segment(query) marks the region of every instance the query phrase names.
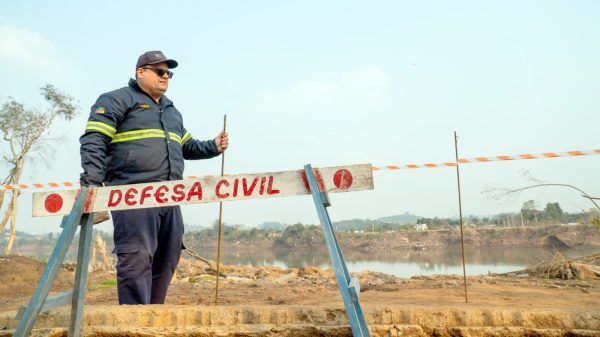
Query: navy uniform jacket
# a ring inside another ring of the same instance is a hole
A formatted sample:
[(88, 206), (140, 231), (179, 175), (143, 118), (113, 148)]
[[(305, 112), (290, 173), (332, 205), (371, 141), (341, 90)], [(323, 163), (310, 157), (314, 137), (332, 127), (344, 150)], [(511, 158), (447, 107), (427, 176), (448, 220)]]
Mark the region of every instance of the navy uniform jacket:
[(80, 151), (83, 170), (80, 180), (82, 186), (95, 185), (117, 185), (147, 182), (154, 182), (183, 179), (184, 159), (203, 159), (215, 157), (219, 154), (214, 140), (200, 141), (193, 139), (191, 134), (184, 128), (181, 114), (167, 97), (162, 96), (158, 104), (140, 88), (135, 80), (131, 79), (128, 86), (101, 95), (92, 107), (84, 135), (80, 137)]

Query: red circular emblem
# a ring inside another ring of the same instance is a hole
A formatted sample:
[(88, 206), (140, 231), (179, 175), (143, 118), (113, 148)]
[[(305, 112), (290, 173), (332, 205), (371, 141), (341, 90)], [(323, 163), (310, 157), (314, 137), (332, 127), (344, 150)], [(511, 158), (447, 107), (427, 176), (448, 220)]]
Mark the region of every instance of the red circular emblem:
[(338, 188), (343, 189), (347, 189), (352, 185), (353, 179), (352, 175), (348, 170), (344, 169), (339, 169), (341, 170), (336, 171), (333, 178), (335, 186)]
[(51, 194), (46, 197), (44, 204), (46, 210), (51, 213), (55, 213), (59, 211), (62, 208), (63, 204), (63, 200), (61, 196), (57, 194)]

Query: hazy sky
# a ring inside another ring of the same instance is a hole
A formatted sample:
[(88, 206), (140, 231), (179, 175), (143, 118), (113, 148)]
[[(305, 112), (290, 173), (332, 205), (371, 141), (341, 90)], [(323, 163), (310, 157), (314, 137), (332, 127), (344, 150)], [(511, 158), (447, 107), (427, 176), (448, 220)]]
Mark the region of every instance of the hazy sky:
[[(198, 139), (214, 138), (222, 126), (223, 114), (227, 114), (231, 143), (225, 159), (228, 174), (298, 169), (308, 162), (316, 166), (333, 166), (368, 162), (379, 165), (450, 161), (454, 158), (453, 131), (460, 133), (460, 157), (600, 148), (600, 1), (360, 1), (244, 1), (227, 3), (188, 1), (93, 1), (4, 1), (0, 6), (0, 103), (10, 96), (32, 107), (43, 107), (38, 88), (49, 82), (77, 98), (82, 111), (71, 123), (56, 123), (52, 135), (62, 135), (49, 169), (41, 165), (30, 166), (22, 179), (23, 183), (76, 180), (80, 172), (78, 138), (83, 131), (90, 107), (99, 94), (124, 86), (133, 74), (137, 57), (145, 51), (158, 49), (180, 62), (167, 94), (183, 114), (186, 127)], [(480, 192), (488, 185), (515, 187), (529, 184), (520, 174), (525, 169), (540, 180), (574, 184), (591, 194), (600, 195), (600, 156), (464, 165), (461, 170), (465, 214), (487, 214), (518, 210), (523, 201), (534, 199), (543, 204), (556, 201), (569, 211), (588, 209), (591, 204), (570, 190), (551, 189), (527, 192), (509, 204), (488, 199)], [(375, 172), (375, 191), (332, 195), (332, 220), (386, 216), (407, 212), (425, 216), (452, 216), (458, 213), (454, 169)], [(317, 223), (318, 219), (310, 196), (225, 203), (224, 222), (254, 224), (266, 221)], [(20, 231), (46, 232), (59, 230), (60, 218), (31, 219), (31, 194), (22, 195), (18, 219)], [(204, 226), (218, 217), (217, 204), (184, 207), (185, 222)], [(220, 173), (220, 159), (186, 163), (186, 176)], [(2, 165), (0, 176), (5, 176), (9, 166)]]

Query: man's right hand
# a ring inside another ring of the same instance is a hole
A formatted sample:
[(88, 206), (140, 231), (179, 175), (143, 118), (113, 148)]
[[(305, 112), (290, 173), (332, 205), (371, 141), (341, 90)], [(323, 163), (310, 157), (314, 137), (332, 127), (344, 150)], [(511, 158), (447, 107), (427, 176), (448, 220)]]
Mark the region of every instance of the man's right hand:
[(217, 150), (221, 153), (225, 151), (228, 147), (228, 135), (226, 132), (222, 131), (223, 132), (220, 132), (214, 140), (217, 147)]

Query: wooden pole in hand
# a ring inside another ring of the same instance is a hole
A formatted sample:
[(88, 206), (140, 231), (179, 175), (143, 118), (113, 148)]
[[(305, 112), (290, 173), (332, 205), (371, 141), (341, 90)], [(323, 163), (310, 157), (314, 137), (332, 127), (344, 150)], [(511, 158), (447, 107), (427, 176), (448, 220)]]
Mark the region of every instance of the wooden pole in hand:
[[(219, 287), (220, 265), (221, 240), (222, 228), (222, 211), (223, 203), (222, 200), (219, 204), (219, 212), (218, 235), (217, 258), (216, 292), (215, 290), (215, 305), (218, 305)], [(221, 177), (224, 177), (224, 173), (225, 151), (223, 151), (222, 155)], [(226, 131), (226, 115), (224, 115), (223, 133), (227, 132)]]

